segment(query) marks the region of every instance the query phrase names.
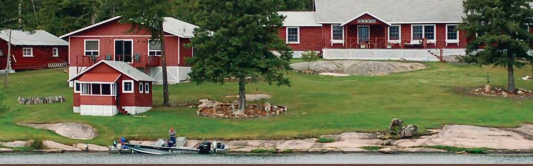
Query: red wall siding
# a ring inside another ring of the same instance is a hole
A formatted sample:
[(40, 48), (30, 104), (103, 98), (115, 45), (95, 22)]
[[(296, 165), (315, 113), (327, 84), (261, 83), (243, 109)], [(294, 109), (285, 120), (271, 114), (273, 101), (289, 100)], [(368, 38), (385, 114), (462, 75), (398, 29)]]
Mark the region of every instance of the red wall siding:
[[(69, 37), (70, 47), (70, 66), (90, 66), (89, 59), (83, 56), (84, 54), (84, 40), (89, 39), (96, 39), (100, 40), (100, 55), (97, 59), (97, 61), (105, 59), (106, 55), (110, 55), (114, 58), (114, 41), (117, 39), (133, 39), (133, 54), (140, 54), (141, 56), (140, 62), (134, 62), (132, 66), (139, 67), (144, 67), (146, 64), (146, 58), (148, 54), (148, 41), (151, 37), (148, 32), (142, 30), (140, 31), (128, 32), (132, 24), (119, 24), (117, 20), (112, 22), (108, 23), (79, 33)], [(178, 66), (179, 49), (178, 43), (179, 37), (167, 34), (165, 38), (165, 48), (168, 66)], [(182, 54), (189, 54), (185, 48)]]
[[(48, 63), (58, 63), (67, 62), (68, 58), (68, 46), (11, 46), (11, 54), (14, 55), (15, 59), (12, 59), (12, 68), (16, 70), (33, 69), (39, 69), (48, 68)], [(7, 59), (8, 45), (6, 41), (0, 39), (0, 48), (2, 51), (4, 56), (0, 57), (0, 69), (6, 69)], [(28, 47), (33, 48), (33, 57), (22, 57), (22, 49)], [(59, 57), (53, 57), (53, 51), (52, 53), (53, 48), (58, 48), (59, 53)]]
[[(346, 47), (342, 44), (337, 44), (339, 43), (333, 44), (332, 45), (331, 38), (332, 40), (331, 24), (323, 24), (323, 30), (322, 28), (323, 37), (325, 41), (325, 44), (324, 48), (344, 48)], [(345, 36), (347, 35), (345, 32)]]
[(192, 58), (193, 54), (193, 50), (192, 48), (188, 48), (185, 46), (191, 42), (190, 39), (180, 38), (180, 50), (181, 54), (179, 64), (179, 66), (187, 66), (187, 64), (186, 62), (188, 58)]
[[(300, 27), (300, 43), (298, 44), (289, 44), (287, 45), (293, 49), (293, 51), (305, 51), (310, 50), (319, 51), (323, 48), (324, 42), (323, 44), (322, 29), (321, 27)], [(286, 41), (286, 27), (282, 27), (279, 31), (279, 36), (285, 43)]]
[[(134, 81), (133, 93), (122, 93), (122, 80), (134, 80), (124, 74), (123, 73), (117, 81), (117, 85), (119, 101), (121, 106), (135, 106), (152, 107), (152, 86), (150, 83), (150, 90), (148, 94), (139, 92), (139, 82)], [(74, 93), (74, 106), (87, 105), (116, 105), (115, 95), (111, 97), (109, 96), (85, 96), (78, 94)], [(116, 70), (102, 63), (101, 65), (95, 67), (85, 73), (121, 73)]]

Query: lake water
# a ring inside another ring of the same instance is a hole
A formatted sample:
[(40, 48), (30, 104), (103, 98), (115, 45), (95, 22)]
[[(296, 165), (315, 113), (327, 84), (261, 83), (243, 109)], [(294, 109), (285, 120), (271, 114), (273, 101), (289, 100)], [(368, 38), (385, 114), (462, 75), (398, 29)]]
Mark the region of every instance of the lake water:
[(300, 154), (278, 155), (174, 155), (164, 156), (142, 155), (127, 155), (96, 153), (66, 153), (64, 154), (0, 154), (0, 164), (147, 164), (151, 163), (156, 164), (394, 164), (492, 164), (533, 164), (533, 155), (468, 155), (442, 154), (396, 154), (390, 155), (374, 153), (354, 154)]

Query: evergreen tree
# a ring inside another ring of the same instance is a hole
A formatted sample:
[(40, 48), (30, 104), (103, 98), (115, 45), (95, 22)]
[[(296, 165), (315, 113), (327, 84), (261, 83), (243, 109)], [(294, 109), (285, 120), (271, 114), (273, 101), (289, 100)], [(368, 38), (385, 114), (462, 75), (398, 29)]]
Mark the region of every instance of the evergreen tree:
[[(290, 65), (291, 51), (278, 36), (278, 31), (282, 24), (284, 17), (278, 14), (279, 8), (280, 0), (203, 0), (198, 2), (197, 9), (193, 16), (198, 20), (196, 23), (200, 28), (195, 30), (195, 38), (192, 39), (192, 46), (195, 50), (195, 54), (188, 62), (192, 67), (191, 79), (197, 83), (201, 83), (206, 81), (223, 84), (226, 78), (230, 78), (234, 77), (238, 79), (239, 93), (239, 113), (243, 113), (246, 106), (246, 98), (245, 93), (247, 78), (252, 82), (257, 82), (259, 77), (264, 77), (271, 85), (274, 81), (279, 85), (290, 85), (289, 80), (283, 74), (290, 69)], [(273, 53), (275, 49), (280, 55)]]
[(165, 44), (165, 33), (163, 27), (164, 17), (169, 16), (170, 6), (169, 0), (138, 0), (133, 3), (129, 0), (123, 0), (122, 7), (120, 14), (122, 23), (130, 23), (132, 26), (130, 31), (146, 30), (150, 31), (152, 36), (151, 38), (161, 44), (162, 56), (161, 54), (162, 65), (163, 87), (163, 93), (164, 99), (163, 106), (170, 106), (168, 86), (168, 79), (167, 66)]
[(466, 15), (460, 28), (466, 31), (468, 37), (473, 39), (467, 46), (468, 56), (464, 59), (468, 62), (483, 65), (490, 65), (506, 67), (508, 71), (508, 86), (507, 90), (510, 92), (516, 92), (514, 77), (514, 69), (523, 67), (529, 62), (533, 62), (533, 57), (529, 53), (533, 39), (533, 34), (529, 33), (528, 26), (533, 24), (533, 11), (528, 3), (532, 0), (469, 0), (464, 2), (464, 10)]

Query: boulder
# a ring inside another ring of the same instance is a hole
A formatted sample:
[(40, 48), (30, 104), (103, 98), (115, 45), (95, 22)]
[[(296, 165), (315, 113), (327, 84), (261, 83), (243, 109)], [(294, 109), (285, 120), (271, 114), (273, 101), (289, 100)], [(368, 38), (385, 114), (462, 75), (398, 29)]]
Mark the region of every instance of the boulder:
[(393, 142), (393, 140), (389, 139), (382, 142), (384, 143), (381, 145), (386, 146), (392, 146)]
[(43, 146), (48, 149), (60, 149), (64, 151), (71, 152), (78, 152), (82, 151), (81, 149), (71, 146), (66, 145), (52, 141), (46, 140), (44, 141), (43, 142)]
[(271, 104), (267, 102), (264, 104), (264, 110), (268, 112), (271, 111)]
[(41, 124), (21, 123), (23, 124), (18, 124), (20, 125), (34, 128), (39, 129), (45, 129), (53, 131), (59, 135), (72, 139), (85, 140), (89, 140), (95, 138), (98, 134), (95, 129), (91, 126), (86, 124), (74, 123), (65, 123), (45, 124)]
[(407, 126), (402, 128), (402, 129), (399, 134), (399, 137), (402, 139), (407, 138), (411, 138), (417, 135), (418, 133), (418, 127), (415, 125), (409, 125)]
[(74, 147), (81, 149), (82, 151), (97, 152), (107, 152), (109, 149), (106, 147), (92, 144), (78, 143), (73, 145), (75, 146)]
[(214, 101), (212, 101), (208, 99), (201, 99), (198, 101), (202, 103), (197, 107), (199, 108), (212, 107), (214, 106), (216, 102)]

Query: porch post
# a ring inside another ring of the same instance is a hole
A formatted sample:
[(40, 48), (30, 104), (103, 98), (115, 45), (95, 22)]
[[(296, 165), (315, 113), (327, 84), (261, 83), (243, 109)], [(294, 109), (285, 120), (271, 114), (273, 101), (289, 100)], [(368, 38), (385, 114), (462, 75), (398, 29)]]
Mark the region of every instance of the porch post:
[(384, 42), (383, 43), (385, 44), (382, 46), (386, 48), (389, 43), (388, 42), (389, 38), (388, 31), (389, 26), (385, 25), (383, 25), (385, 33), (383, 34), (385, 34), (384, 38)]
[(344, 35), (344, 37), (345, 35), (344, 40), (345, 38), (344, 43), (345, 48), (349, 48), (348, 44), (349, 46), (348, 39), (348, 28), (349, 24), (347, 24), (343, 27), (344, 29), (344, 33), (345, 31)]

